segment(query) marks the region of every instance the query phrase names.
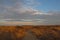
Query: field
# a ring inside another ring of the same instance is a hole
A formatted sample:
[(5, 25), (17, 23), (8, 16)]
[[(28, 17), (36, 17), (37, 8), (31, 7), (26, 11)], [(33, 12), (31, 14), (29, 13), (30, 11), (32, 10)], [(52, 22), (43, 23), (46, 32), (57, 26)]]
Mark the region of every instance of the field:
[(28, 25), (25, 25), (21, 26), (0, 26), (0, 40), (60, 40), (60, 25), (44, 25), (36, 26)]

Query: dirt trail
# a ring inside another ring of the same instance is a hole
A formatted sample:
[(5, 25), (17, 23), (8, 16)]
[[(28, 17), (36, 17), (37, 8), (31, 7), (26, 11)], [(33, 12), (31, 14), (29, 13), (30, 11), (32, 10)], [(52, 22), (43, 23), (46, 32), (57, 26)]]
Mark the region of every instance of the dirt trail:
[(34, 34), (29, 30), (28, 29), (26, 36), (22, 39), (25, 40), (38, 40)]

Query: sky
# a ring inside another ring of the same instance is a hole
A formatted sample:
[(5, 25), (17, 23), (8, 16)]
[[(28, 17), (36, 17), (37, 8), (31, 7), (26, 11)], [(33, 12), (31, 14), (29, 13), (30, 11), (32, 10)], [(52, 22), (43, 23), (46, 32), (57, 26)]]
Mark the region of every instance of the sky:
[(0, 0), (0, 25), (53, 25), (51, 24), (55, 25), (59, 25), (60, 23), (60, 0)]

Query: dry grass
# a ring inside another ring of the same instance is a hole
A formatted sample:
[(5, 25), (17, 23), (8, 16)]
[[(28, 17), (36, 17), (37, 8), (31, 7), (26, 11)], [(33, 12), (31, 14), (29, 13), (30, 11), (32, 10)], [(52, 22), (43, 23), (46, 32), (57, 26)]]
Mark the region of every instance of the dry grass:
[(28, 26), (24, 25), (26, 26), (0, 26), (0, 40), (23, 40), (24, 37), (28, 34), (27, 31), (31, 31), (32, 34), (35, 35), (38, 40), (60, 40), (60, 25), (47, 25), (35, 26), (31, 26), (33, 25)]

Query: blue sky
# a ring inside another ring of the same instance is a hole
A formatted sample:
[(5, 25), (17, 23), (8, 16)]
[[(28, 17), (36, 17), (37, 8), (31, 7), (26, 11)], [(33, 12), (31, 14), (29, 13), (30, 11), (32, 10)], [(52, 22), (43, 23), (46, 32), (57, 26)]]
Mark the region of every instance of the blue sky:
[(39, 0), (40, 3), (41, 1), (41, 6), (37, 6), (39, 10), (47, 11), (50, 10), (60, 10), (60, 0)]
[[(8, 22), (10, 25), (12, 22), (13, 21), (13, 25), (17, 21), (17, 24), (24, 24), (24, 23), (26, 24), (27, 23), (27, 24), (35, 24), (35, 25), (37, 24), (40, 25), (40, 24), (60, 24), (60, 0), (0, 0), (0, 22), (1, 24), (7, 24), (5, 22)], [(14, 20), (14, 21), (13, 20)]]

